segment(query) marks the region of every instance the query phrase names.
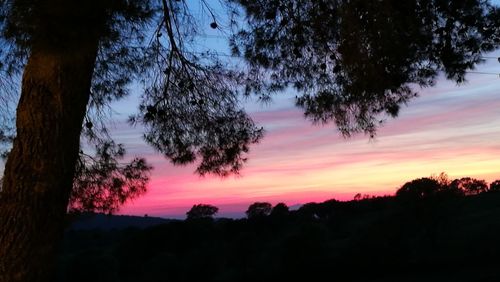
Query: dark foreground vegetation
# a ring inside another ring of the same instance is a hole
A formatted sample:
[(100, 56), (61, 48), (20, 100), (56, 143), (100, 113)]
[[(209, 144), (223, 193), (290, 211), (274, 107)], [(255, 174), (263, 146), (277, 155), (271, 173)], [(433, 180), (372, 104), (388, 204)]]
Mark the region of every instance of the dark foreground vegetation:
[(328, 276), (330, 281), (500, 281), (500, 195), (494, 183), (480, 192), (468, 193), (463, 183), (479, 183), (475, 180), (467, 178), (452, 182), (437, 178), (421, 178), (403, 185), (395, 196), (376, 197), (358, 196), (352, 201), (343, 202), (334, 200), (307, 204), (295, 211), (289, 211), (285, 204), (279, 204), (269, 210), (267, 203), (257, 203), (250, 206), (245, 219), (212, 219), (213, 209), (200, 209), (209, 212), (181, 221), (174, 221), (146, 229), (133, 228), (116, 230), (67, 231), (60, 255), (58, 281), (92, 281), (96, 282), (137, 281), (322, 281)]

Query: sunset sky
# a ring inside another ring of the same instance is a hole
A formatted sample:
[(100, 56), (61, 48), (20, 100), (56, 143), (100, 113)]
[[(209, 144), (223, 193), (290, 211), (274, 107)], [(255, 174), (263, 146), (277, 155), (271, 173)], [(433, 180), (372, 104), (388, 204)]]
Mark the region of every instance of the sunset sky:
[[(332, 124), (316, 126), (304, 119), (302, 111), (293, 106), (293, 95), (289, 93), (276, 96), (273, 103), (267, 106), (247, 100), (245, 106), (257, 123), (265, 128), (266, 134), (262, 142), (252, 148), (248, 163), (239, 176), (222, 179), (215, 177), (201, 177), (194, 174), (195, 166), (175, 167), (161, 156), (155, 153), (142, 141), (140, 128), (130, 128), (125, 122), (127, 115), (135, 110), (136, 98), (132, 96), (118, 105), (113, 134), (119, 142), (125, 143), (131, 156), (145, 156), (155, 166), (147, 194), (125, 205), (119, 213), (126, 214), (184, 218), (185, 213), (193, 204), (202, 203), (213, 204), (220, 208), (219, 216), (241, 216), (250, 203), (257, 201), (282, 202), (293, 205), (314, 201), (322, 201), (332, 198), (343, 200), (351, 199), (357, 193), (375, 195), (393, 194), (406, 181), (446, 171), (451, 178), (469, 176), (490, 181), (500, 178), (500, 101), (500, 79), (498, 75), (470, 73), (468, 77), (468, 83), (458, 86), (453, 82), (440, 79), (435, 87), (419, 90), (420, 96), (401, 109), (399, 118), (388, 120), (373, 140), (362, 134), (349, 139), (342, 138)], [(483, 64), (474, 71), (499, 73), (498, 52), (490, 54)]]
[[(440, 79), (435, 87), (418, 90), (420, 95), (401, 110), (399, 117), (395, 119), (388, 119), (373, 140), (361, 134), (345, 140), (332, 124), (324, 125), (312, 125), (294, 105), (294, 93), (286, 93), (276, 96), (271, 104), (263, 105), (250, 100), (245, 103), (245, 107), (257, 123), (265, 128), (266, 134), (261, 143), (252, 147), (248, 163), (239, 176), (234, 176), (223, 179), (216, 177), (201, 177), (194, 174), (195, 166), (175, 167), (142, 142), (140, 128), (131, 128), (124, 122), (127, 116), (137, 108), (137, 99), (132, 96), (118, 105), (114, 136), (121, 142), (125, 143), (131, 155), (145, 156), (155, 166), (147, 194), (125, 205), (121, 210), (122, 214), (145, 215), (184, 218), (186, 212), (192, 205), (200, 203), (214, 204), (220, 208), (219, 216), (243, 216), (248, 205), (256, 201), (283, 202), (291, 206), (314, 201), (322, 201), (333, 198), (344, 200), (351, 199), (357, 193), (375, 195), (393, 194), (406, 181), (445, 172), (452, 178), (468, 176), (492, 181), (500, 178), (500, 77), (496, 75), (470, 73), (466, 84), (458, 86), (453, 82)], [(218, 31), (206, 29), (207, 36), (200, 38), (199, 45), (228, 54), (227, 43)], [(475, 72), (500, 73), (499, 52), (486, 55), (484, 64), (478, 66)], [(209, 26), (210, 16), (203, 25)]]
[[(129, 126), (126, 121), (129, 115), (137, 110), (139, 91), (135, 89), (131, 96), (113, 105), (114, 114), (111, 129), (112, 135), (117, 142), (124, 143), (130, 157), (143, 156), (154, 166), (147, 194), (128, 203), (120, 210), (120, 214), (143, 215), (182, 218), (192, 205), (200, 203), (213, 204), (220, 208), (219, 216), (243, 216), (248, 205), (256, 201), (283, 202), (291, 206), (330, 199), (349, 200), (357, 193), (373, 195), (393, 194), (406, 181), (446, 171), (451, 179), (467, 176), (483, 179), (489, 182), (500, 178), (500, 66), (498, 59), (500, 52), (486, 54), (485, 62), (473, 71), (485, 73), (469, 73), (465, 84), (458, 86), (453, 82), (440, 79), (435, 87), (417, 90), (421, 95), (401, 109), (399, 117), (389, 120), (379, 129), (376, 137), (371, 139), (361, 134), (346, 140), (340, 135), (333, 124), (313, 125), (304, 118), (302, 111), (294, 106), (294, 93), (284, 93), (274, 97), (273, 103), (264, 105), (251, 100), (245, 101), (245, 107), (257, 123), (265, 129), (266, 133), (261, 143), (252, 147), (247, 164), (239, 175), (222, 179), (217, 177), (201, 177), (194, 174), (195, 165), (176, 168), (142, 141), (142, 128)], [(200, 45), (227, 53), (227, 42), (214, 32), (201, 39)], [(4, 166), (0, 162), (0, 174)]]

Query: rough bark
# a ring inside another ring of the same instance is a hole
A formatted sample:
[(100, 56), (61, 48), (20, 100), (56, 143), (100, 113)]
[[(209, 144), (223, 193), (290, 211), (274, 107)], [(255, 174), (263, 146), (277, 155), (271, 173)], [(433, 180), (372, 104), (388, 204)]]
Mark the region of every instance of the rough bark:
[(89, 90), (99, 41), (89, 42), (87, 37), (85, 42), (69, 49), (33, 48), (23, 74), (21, 95), (17, 111), (17, 135), (5, 167), (3, 187), (0, 196), (0, 282), (31, 282), (52, 281), (52, 277), (57, 245), (62, 236), (67, 205), (72, 183), (76, 161), (78, 156), (81, 127), (89, 98)]

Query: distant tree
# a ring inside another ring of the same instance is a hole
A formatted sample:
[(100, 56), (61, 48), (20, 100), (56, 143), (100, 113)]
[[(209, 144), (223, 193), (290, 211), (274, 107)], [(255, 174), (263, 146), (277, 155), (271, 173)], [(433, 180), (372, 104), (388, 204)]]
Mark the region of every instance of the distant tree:
[(363, 194), (362, 197), (363, 200), (371, 199), (376, 198), (376, 196), (367, 194)]
[(445, 187), (450, 185), (451, 181), (448, 176), (445, 172), (442, 172), (438, 175), (431, 175), (430, 178), (436, 180), (441, 186)]
[(358, 201), (361, 200), (362, 196), (361, 193), (357, 193), (354, 197), (353, 199), (354, 201)]
[(319, 218), (318, 213), (319, 215), (320, 204), (314, 202), (310, 202), (303, 205), (298, 209), (298, 214), (301, 216), (309, 219), (310, 218), (315, 218), (315, 219)]
[(270, 216), (275, 217), (283, 217), (288, 215), (289, 213), (289, 207), (284, 203), (277, 203), (272, 209)]
[(423, 199), (428, 198), (435, 195), (443, 189), (443, 188), (437, 180), (430, 178), (419, 178), (406, 183), (396, 192), (396, 197), (403, 199)]
[(500, 180), (496, 180), (494, 181), (490, 184), (490, 186), (489, 191), (492, 192), (500, 192)]
[(339, 211), (342, 210), (342, 206), (341, 202), (335, 199), (330, 199), (318, 204), (317, 207), (316, 212), (318, 217), (322, 219), (327, 219), (329, 218)]
[(465, 178), (456, 179), (452, 181), (450, 185), (451, 189), (456, 189), (461, 191), (466, 195), (475, 195), (486, 192), (488, 191), (488, 187), (487, 183), (483, 180), (479, 180), (474, 178), (467, 177), (463, 177)]
[(217, 213), (219, 209), (216, 207), (212, 205), (204, 204), (196, 204), (198, 205), (193, 205), (193, 207), (186, 213), (188, 221), (189, 220), (194, 219), (209, 218), (213, 218), (213, 216)]
[(249, 206), (247, 212), (246, 210), (246, 214), (249, 219), (252, 218), (257, 218), (267, 216), (271, 213), (272, 207), (271, 203), (265, 202), (255, 202)]

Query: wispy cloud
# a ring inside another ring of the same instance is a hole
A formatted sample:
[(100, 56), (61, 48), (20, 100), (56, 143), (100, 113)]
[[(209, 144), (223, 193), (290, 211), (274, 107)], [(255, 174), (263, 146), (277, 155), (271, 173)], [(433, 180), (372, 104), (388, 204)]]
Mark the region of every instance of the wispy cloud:
[[(249, 163), (242, 172), (242, 176), (223, 179), (208, 177), (202, 178), (193, 174), (194, 166), (175, 168), (160, 156), (156, 155), (135, 139), (141, 137), (137, 132), (117, 130), (116, 137), (122, 136), (134, 145), (134, 153), (144, 154), (156, 165), (148, 194), (123, 208), (122, 213), (140, 214), (145, 213), (164, 216), (182, 216), (189, 207), (197, 203), (210, 203), (220, 206), (222, 215), (242, 214), (250, 202), (266, 200), (275, 203), (283, 201), (290, 205), (312, 201), (319, 201), (331, 198), (350, 199), (355, 193), (376, 194), (391, 194), (407, 180), (445, 171), (452, 177), (473, 176), (491, 181), (500, 177), (500, 121), (500, 82), (497, 77), (470, 74), (468, 83), (457, 87), (453, 82), (440, 81), (436, 87), (420, 90), (420, 96), (403, 108), (398, 118), (388, 120), (373, 140), (361, 135), (346, 140), (340, 136), (333, 125), (314, 126), (304, 118), (302, 112), (293, 106), (292, 95), (283, 95), (277, 98), (278, 104), (262, 108), (253, 105), (249, 107), (255, 120), (266, 128), (267, 134), (262, 142), (252, 148)], [(481, 68), (491, 71), (498, 71), (498, 63), (491, 62)]]

